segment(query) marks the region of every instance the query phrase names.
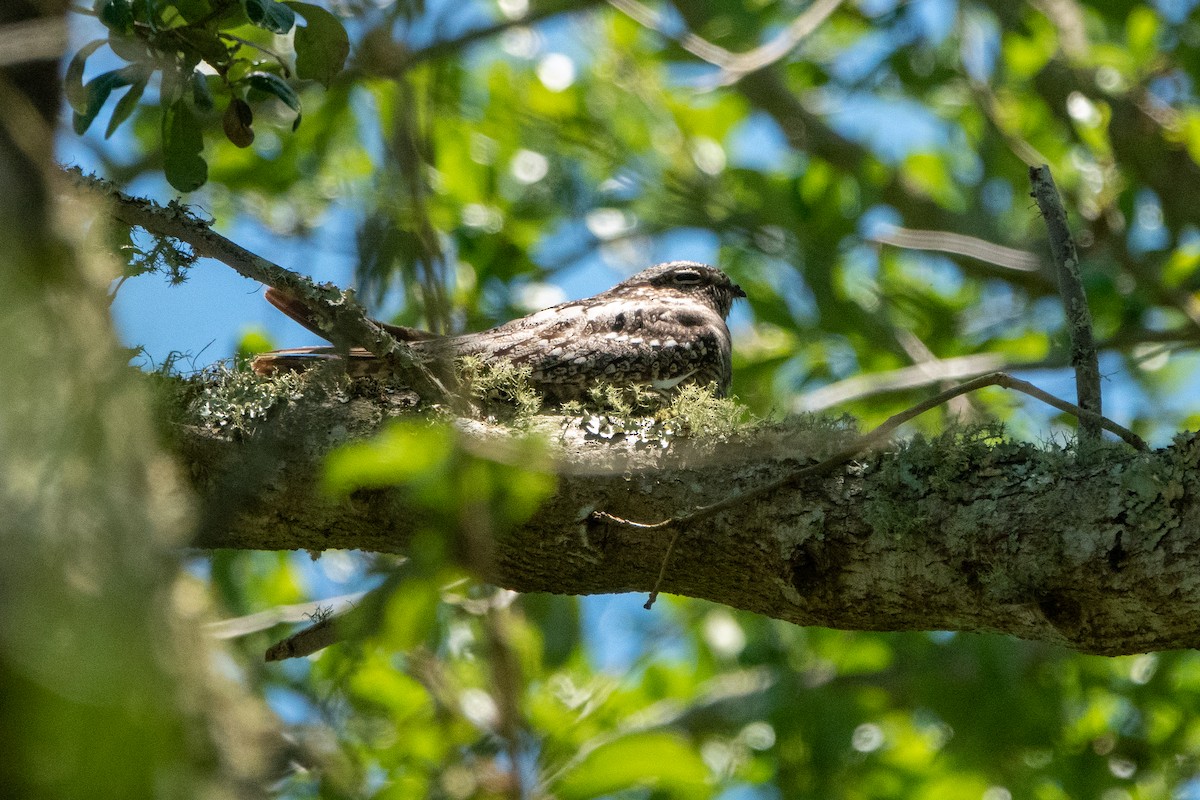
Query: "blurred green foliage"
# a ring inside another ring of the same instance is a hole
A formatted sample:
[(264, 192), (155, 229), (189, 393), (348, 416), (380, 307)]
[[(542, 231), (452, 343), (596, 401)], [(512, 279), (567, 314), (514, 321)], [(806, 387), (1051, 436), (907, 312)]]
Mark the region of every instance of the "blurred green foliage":
[[(127, 132), (119, 159), (98, 147), (107, 175), (123, 182), (158, 173), (229, 221), (252, 215), (281, 236), (306, 238), (340, 208), (355, 213), (360, 284), (370, 298), (404, 288), (399, 323), (474, 330), (530, 310), (522, 294), (596, 256), (624, 270), (705, 250), (748, 291), (747, 313), (737, 319), (734, 392), (757, 413), (805, 408), (804, 395), (822, 388), (869, 426), (926, 394), (939, 377), (899, 380), (902, 371), (966, 356), (994, 355), (994, 367), (1058, 370), (1067, 363), (1065, 334), (1041, 224), (1026, 197), (1028, 165), (1050, 163), (1073, 216), (1110, 392), (1136, 431), (1154, 437), (1200, 422), (1194, 403), (1197, 361), (1188, 349), (1200, 335), (1200, 102), (1200, 24), (1190, 3), (931, 1), (845, 3), (785, 56), (747, 75), (730, 71), (728, 56), (777, 39), (807, 6), (792, 2), (520, 2), (278, 3), (271, 0), (99, 0), (87, 42), (66, 68), (66, 90), (81, 133), (110, 107), (106, 133)], [(402, 426), (339, 452), (326, 475), (331, 492), (398, 486), (427, 516), (429, 529), (405, 564), (362, 555), (353, 563), (390, 574), (379, 628), (304, 661), (265, 669), (257, 661), (278, 630), (236, 644), (243, 679), (277, 705), (315, 755), (313, 773), (297, 772), (277, 788), (281, 796), (659, 798), (1191, 798), (1200, 796), (1200, 660), (1190, 651), (1102, 660), (993, 636), (807, 630), (697, 602), (668, 599), (642, 618), (569, 597), (519, 597), (462, 582), (482, 542), (532, 510), (548, 478), (464, 453), (448, 429)], [(234, 615), (313, 598), (323, 564), (278, 554), (219, 554), (211, 560), (210, 587)], [(952, 411), (998, 417), (1039, 436), (1053, 420), (994, 391)], [(105, 43), (121, 64), (84, 79)]]

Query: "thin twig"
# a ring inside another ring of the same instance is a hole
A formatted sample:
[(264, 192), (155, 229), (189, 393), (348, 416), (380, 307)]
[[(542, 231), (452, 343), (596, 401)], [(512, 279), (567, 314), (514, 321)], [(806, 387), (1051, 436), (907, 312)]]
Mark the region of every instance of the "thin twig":
[(1081, 437), (1090, 440), (1099, 440), (1100, 427), (1097, 421), (1102, 410), (1099, 366), (1090, 313), (1079, 267), (1079, 258), (1061, 199), (1048, 166), (1044, 164), (1039, 167), (1029, 167), (1029, 174), (1032, 187), (1031, 196), (1035, 199), (1048, 228), (1051, 252), (1058, 271), (1060, 291), (1065, 310), (1070, 340), (1071, 362), (1076, 374), (1078, 406), (1097, 416), (1080, 418)]
[(395, 365), (413, 384), (412, 388), (424, 397), (434, 401), (447, 401), (452, 396), (427, 366), (415, 359), (407, 346), (399, 342), (381, 326), (369, 318), (350, 290), (342, 290), (331, 284), (316, 284), (307, 277), (262, 258), (212, 230), (210, 223), (198, 217), (183, 204), (173, 201), (164, 207), (151, 200), (129, 196), (107, 181), (84, 173), (79, 168), (66, 168), (65, 173), (74, 184), (82, 189), (103, 195), (109, 200), (113, 216), (123, 224), (144, 229), (152, 235), (176, 239), (190, 246), (198, 256), (216, 259), (245, 277), (286, 292), (301, 299), (310, 309), (331, 342), (338, 348), (362, 347), (378, 357)]
[(734, 53), (691, 32), (676, 34), (669, 30), (661, 15), (638, 0), (607, 0), (610, 5), (645, 27), (673, 40), (686, 51), (700, 59), (720, 68), (720, 72), (699, 87), (702, 92), (732, 85), (747, 75), (765, 68), (786, 57), (840, 6), (843, 0), (816, 0), (778, 35), (769, 41), (744, 53)]
[[(1139, 451), (1145, 451), (1149, 448), (1139, 436), (1113, 421), (1056, 397), (1023, 380), (998, 372), (974, 379), (942, 392), (890, 417), (873, 430), (861, 436), (845, 448), (820, 462), (797, 470), (782, 477), (742, 492), (735, 493), (716, 503), (651, 523), (629, 520), (605, 511), (593, 511), (589, 519), (639, 530), (663, 529), (684, 525), (741, 505), (803, 480), (830, 472), (889, 435), (902, 424), (958, 396), (992, 385), (1022, 392), (1067, 413), (1073, 414), (1082, 422), (1086, 420), (1113, 433)], [(650, 608), (659, 591), (678, 533), (670, 542), (646, 608)]]
[(264, 660), (270, 662), (305, 657), (341, 640), (336, 617), (327, 617), (293, 634), (269, 647), (265, 653)]
[(674, 41), (686, 51), (706, 62), (723, 69), (737, 57), (735, 54), (691, 32), (687, 32), (677, 35), (669, 30), (661, 14), (637, 0), (607, 0), (611, 6), (645, 27)]
[(749, 74), (763, 69), (787, 57), (841, 5), (842, 0), (816, 0), (807, 9), (793, 20), (778, 36), (758, 47), (736, 56), (711, 83), (706, 84), (703, 88), (728, 87)]
[(881, 228), (869, 236), (869, 240), (906, 249), (941, 252), (963, 256), (1011, 270), (1036, 273), (1040, 271), (1042, 262), (1035, 254), (1027, 251), (1008, 247), (975, 237), (946, 231), (921, 230), (889, 225)]
[(659, 573), (647, 600), (643, 607), (647, 610), (651, 609), (656, 601), (659, 593), (659, 588), (664, 580), (667, 567), (669, 563), (675, 546), (683, 529), (681, 526), (676, 529), (669, 542), (661, 563)]

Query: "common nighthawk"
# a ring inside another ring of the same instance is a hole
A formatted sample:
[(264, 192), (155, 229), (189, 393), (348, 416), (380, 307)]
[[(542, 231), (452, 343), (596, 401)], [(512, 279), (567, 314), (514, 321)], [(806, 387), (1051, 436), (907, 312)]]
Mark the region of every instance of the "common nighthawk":
[[(410, 328), (382, 325), (417, 354), (435, 362), (448, 362), (458, 357), (473, 356), (488, 362), (506, 361), (531, 368), (531, 384), (549, 401), (558, 403), (580, 398), (600, 380), (618, 385), (647, 384), (665, 395), (686, 384), (713, 385), (721, 397), (728, 392), (731, 376), (731, 339), (725, 320), (735, 299), (746, 296), (743, 290), (717, 268), (689, 261), (674, 261), (653, 266), (595, 296), (554, 306), (481, 332), (443, 337)], [(310, 347), (270, 352), (256, 357), (251, 366), (260, 374), (307, 367), (316, 359), (338, 358), (332, 347)], [(271, 303), (304, 326), (320, 334), (308, 311), (291, 296), (270, 288), (265, 295)], [(348, 369), (351, 375), (377, 374), (380, 362), (366, 350), (352, 349)]]

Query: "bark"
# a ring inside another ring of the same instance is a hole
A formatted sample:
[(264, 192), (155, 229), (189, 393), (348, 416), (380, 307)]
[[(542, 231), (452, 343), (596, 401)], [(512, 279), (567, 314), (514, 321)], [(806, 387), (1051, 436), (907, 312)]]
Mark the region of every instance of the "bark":
[[(1004, 633), (1087, 652), (1112, 655), (1199, 645), (1200, 585), (1197, 464), (1200, 442), (1186, 434), (1163, 451), (1137, 453), (1122, 444), (1063, 450), (1004, 441), (977, 432), (909, 442), (867, 455), (821, 480), (805, 482), (683, 526), (661, 588), (800, 624), (864, 630), (948, 630)], [(650, 591), (673, 532), (588, 521), (594, 509), (639, 521), (657, 521), (779, 478), (845, 444), (847, 433), (825, 423), (804, 423), (714, 439), (675, 437), (664, 446), (657, 434), (611, 435), (592, 418), (544, 417), (520, 427), (549, 433), (557, 490), (527, 522), (498, 533), (483, 578), (518, 591), (575, 594)], [(435, 522), (401, 492), (360, 491), (343, 500), (324, 495), (317, 484), (323, 454), (340, 443), (370, 435), (404, 412), (406, 394), (374, 389), (356, 396), (300, 397), (272, 408), (259, 432), (223, 437), (194, 418), (181, 426), (180, 449), (198, 488), (222, 512), (196, 542), (203, 547), (286, 549), (346, 548), (403, 553), (416, 534)], [(519, 433), (480, 421), (456, 420), (464, 448), (505, 461)]]

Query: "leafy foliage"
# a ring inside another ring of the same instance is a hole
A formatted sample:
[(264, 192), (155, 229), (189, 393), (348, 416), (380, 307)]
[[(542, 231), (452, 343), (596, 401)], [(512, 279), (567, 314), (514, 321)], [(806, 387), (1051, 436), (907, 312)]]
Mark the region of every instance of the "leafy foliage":
[[(1200, 26), (1190, 4), (1079, 2), (1012, 4), (975, 0), (845, 3), (779, 59), (744, 73), (730, 57), (783, 37), (804, 8), (791, 3), (496, 3), (280, 3), (273, 0), (100, 0), (92, 39), (67, 64), (65, 84), (76, 130), (105, 151), (94, 122), (111, 106), (105, 134), (128, 131), (122, 179), (163, 174), (177, 191), (198, 191), (231, 219), (254, 215), (283, 240), (307, 242), (323, 223), (352, 216), (358, 281), (377, 299), (401, 296), (398, 323), (475, 330), (530, 310), (549, 278), (579, 288), (599, 262), (621, 270), (676, 256), (710, 260), (728, 270), (749, 294), (736, 319), (735, 393), (758, 415), (838, 405), (870, 426), (961, 371), (967, 357), (1057, 380), (1067, 362), (1064, 325), (1040, 223), (1025, 198), (1029, 165), (1050, 163), (1072, 213), (1107, 378), (1106, 397), (1122, 421), (1153, 440), (1200, 419), (1195, 409), (1200, 261), (1196, 208), (1200, 208)], [(263, 670), (257, 659), (281, 630), (249, 636), (234, 646), (245, 680), (315, 742), (314, 769), (280, 785), (281, 796), (482, 797), (683, 797), (1192, 798), (1200, 795), (1200, 665), (1194, 652), (1099, 660), (991, 636), (806, 630), (695, 602), (665, 600), (645, 615), (637, 598), (515, 597), (463, 581), (487, 554), (469, 534), (477, 523), (499, 536), (548, 489), (544, 474), (464, 453), (448, 429), (404, 426), (343, 451), (328, 465), (327, 487), (353, 503), (357, 492), (389, 487), (420, 503), (429, 531), (403, 566), (386, 557), (218, 553), (199, 570), (232, 615), (383, 583), (379, 626), (309, 659)], [(1003, 419), (1016, 434), (1059, 437), (1069, 423), (986, 391), (952, 413)], [(648, 425), (719, 429), (735, 415), (701, 404)], [(595, 417), (596, 431), (622, 431), (637, 402), (601, 390), (612, 411)], [(477, 385), (529, 407), (517, 375), (492, 375)], [(84, 79), (106, 46), (120, 63)], [(944, 426), (934, 413), (918, 422), (928, 430)], [(248, 422), (216, 409), (232, 429)]]
[[(253, 140), (253, 114), (248, 100), (260, 101), (271, 96), (295, 112), (294, 129), (301, 121), (301, 100), (288, 79), (293, 73), (286, 60), (268, 49), (273, 39), (265, 34), (285, 35), (293, 32), (295, 77), (329, 86), (341, 70), (350, 48), (347, 34), (339, 19), (324, 8), (305, 3), (270, 0), (144, 0), (96, 0), (94, 13), (107, 30), (107, 39), (95, 39), (77, 51), (65, 75), (65, 90), (74, 112), (74, 130), (82, 135), (90, 128), (114, 90), (129, 87), (113, 108), (105, 134), (106, 138), (132, 115), (152, 77), (160, 75), (159, 105), (162, 110), (161, 141), (166, 179), (180, 192), (195, 191), (207, 181), (207, 166), (202, 156), (203, 126), (219, 102), (224, 105), (224, 133), (235, 146), (248, 147)], [(87, 60), (105, 43), (126, 65), (83, 81)], [(297, 14), (308, 23), (297, 27)]]

